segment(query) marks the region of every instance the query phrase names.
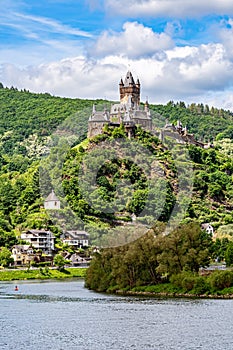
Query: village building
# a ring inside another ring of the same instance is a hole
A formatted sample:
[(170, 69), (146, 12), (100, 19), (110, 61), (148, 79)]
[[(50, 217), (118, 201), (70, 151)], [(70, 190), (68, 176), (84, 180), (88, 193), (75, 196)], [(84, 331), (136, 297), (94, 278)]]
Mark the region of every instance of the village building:
[(214, 234), (214, 230), (213, 226), (209, 223), (203, 223), (202, 225), (201, 223), (201, 228), (202, 230), (207, 232), (210, 236), (213, 236)]
[(48, 255), (52, 255), (54, 250), (54, 246), (55, 238), (52, 232), (48, 230), (43, 230), (29, 229), (29, 230), (22, 232), (21, 237), (22, 240), (24, 240), (30, 244), (34, 249), (41, 250), (44, 254)]
[(34, 261), (36, 255), (32, 246), (33, 245), (14, 245), (12, 249), (12, 256), (14, 261), (14, 265), (17, 266), (27, 265)]
[(82, 231), (74, 230), (72, 231), (65, 231), (60, 237), (63, 243), (73, 247), (76, 248), (88, 247), (89, 245), (89, 235), (86, 231)]
[(53, 190), (52, 191), (45, 200), (44, 203), (44, 208), (48, 210), (59, 210), (60, 208), (60, 201), (56, 195), (55, 194)]
[(140, 83), (138, 78), (135, 84), (135, 82), (132, 73), (128, 70), (124, 82), (121, 78), (119, 85), (120, 98), (120, 102), (112, 105), (109, 112), (105, 107), (103, 111), (97, 111), (95, 105), (93, 107), (92, 115), (90, 116), (88, 124), (88, 138), (95, 136), (103, 132), (103, 126), (108, 125), (113, 127), (117, 127), (123, 124), (127, 133), (129, 138), (133, 137), (134, 130), (136, 125), (140, 125), (144, 129), (150, 131), (152, 130), (152, 121), (150, 113), (148, 101), (147, 100), (143, 109), (140, 105)]
[(28, 245), (22, 244), (24, 245), (14, 245), (11, 252), (12, 252), (12, 257), (14, 261), (14, 266), (27, 266), (43, 262), (49, 263), (51, 264), (53, 259), (52, 255), (42, 255), (42, 253), (40, 250), (36, 250), (32, 245)]

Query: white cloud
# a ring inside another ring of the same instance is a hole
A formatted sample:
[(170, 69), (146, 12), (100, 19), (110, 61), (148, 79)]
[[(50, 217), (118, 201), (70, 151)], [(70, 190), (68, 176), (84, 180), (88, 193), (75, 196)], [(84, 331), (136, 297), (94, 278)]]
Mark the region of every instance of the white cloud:
[(229, 57), (232, 59), (233, 59), (233, 19), (231, 18), (224, 24), (228, 26), (220, 31), (219, 30), (218, 36), (225, 48), (228, 56)]
[[(13, 85), (21, 89), (25, 88), (35, 92), (48, 92), (55, 95), (82, 98), (104, 98), (106, 90), (108, 92), (108, 96), (111, 96), (111, 89), (115, 88), (113, 81), (118, 79), (119, 71), (114, 66), (114, 64), (97, 62), (91, 60), (87, 60), (83, 55), (75, 58), (66, 59), (36, 66), (32, 66), (24, 68), (19, 68), (18, 66), (10, 64), (4, 64), (1, 68), (1, 76), (0, 80), (7, 86)], [(104, 75), (108, 77), (108, 79), (103, 79)], [(118, 72), (116, 75), (116, 69)]]
[(53, 20), (49, 18), (39, 16), (27, 15), (20, 13), (13, 13), (13, 17), (17, 19), (22, 22), (24, 27), (30, 26), (28, 27), (33, 28), (34, 24), (35, 25), (39, 26), (40, 28), (37, 27), (37, 31), (39, 29), (43, 31), (49, 31), (53, 33), (61, 34), (66, 35), (72, 35), (86, 37), (93, 37), (90, 33), (80, 30), (76, 28), (73, 28), (67, 25), (65, 25), (57, 21)]
[(108, 31), (103, 32), (92, 49), (91, 48), (91, 53), (98, 56), (113, 55), (115, 54), (128, 56), (129, 58), (133, 58), (153, 55), (157, 52), (170, 48), (174, 46), (173, 42), (169, 35), (165, 33), (156, 33), (150, 28), (136, 22), (126, 22), (123, 26), (123, 32), (118, 33), (114, 32)]
[(211, 14), (233, 14), (233, 4), (232, 0), (211, 0), (211, 2), (200, 0), (132, 0), (128, 0), (126, 4), (124, 0), (105, 0), (105, 4), (107, 11), (115, 15), (117, 13), (127, 17), (135, 18), (135, 16), (158, 16), (175, 17), (180, 18), (188, 16), (201, 16)]
[[(37, 44), (40, 49), (43, 45), (44, 47), (42, 57), (47, 55), (47, 50), (55, 44), (58, 46), (58, 42), (59, 40), (61, 49), (63, 45), (65, 49), (66, 49), (71, 41), (74, 42), (70, 45), (70, 49), (78, 46), (77, 39), (87, 38), (91, 38), (93, 36), (90, 33), (63, 24), (58, 21), (46, 17), (27, 15), (17, 12), (3, 10), (0, 14), (0, 24), (1, 30), (10, 30), (16, 34), (16, 37), (20, 37), (20, 40), (16, 41), (15, 46), (20, 42), (23, 48), (25, 42), (26, 43), (30, 42), (27, 47), (32, 46), (35, 48)], [(1, 54), (2, 52), (2, 49), (8, 51), (10, 48), (3, 47), (4, 44), (2, 44)], [(1, 55), (1, 60), (4, 60), (4, 56)]]
[(81, 56), (23, 69), (7, 64), (2, 67), (0, 80), (5, 85), (12, 85), (38, 92), (49, 92), (55, 95), (83, 98), (104, 98), (118, 100), (118, 83), (121, 77), (125, 75), (129, 63), (135, 78), (139, 76), (142, 86), (142, 101), (149, 95), (149, 100), (154, 103), (165, 103), (170, 100), (183, 100), (188, 103), (200, 101), (204, 103), (210, 102), (214, 105), (233, 109), (233, 99), (225, 96), (231, 96), (231, 92), (226, 90), (231, 85), (233, 78), (233, 69), (231, 61), (227, 57), (223, 44), (209, 44), (198, 47), (186, 47), (167, 50), (164, 60), (160, 60), (156, 56), (133, 59), (114, 54), (95, 60)]

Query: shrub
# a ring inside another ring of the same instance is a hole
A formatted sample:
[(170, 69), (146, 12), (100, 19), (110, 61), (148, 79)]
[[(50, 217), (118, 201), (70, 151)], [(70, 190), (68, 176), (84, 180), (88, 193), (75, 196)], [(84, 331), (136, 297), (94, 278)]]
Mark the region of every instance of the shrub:
[(229, 288), (229, 287), (233, 286), (233, 271), (226, 270), (228, 271), (216, 271), (211, 274), (208, 279), (209, 282), (212, 288), (213, 288), (216, 290), (221, 290), (225, 288)]
[(171, 277), (170, 281), (174, 286), (179, 288), (180, 289), (184, 292), (191, 292), (194, 294), (202, 294), (208, 291), (209, 291), (210, 287), (208, 282), (206, 278), (189, 272), (182, 272), (182, 273), (175, 275)]

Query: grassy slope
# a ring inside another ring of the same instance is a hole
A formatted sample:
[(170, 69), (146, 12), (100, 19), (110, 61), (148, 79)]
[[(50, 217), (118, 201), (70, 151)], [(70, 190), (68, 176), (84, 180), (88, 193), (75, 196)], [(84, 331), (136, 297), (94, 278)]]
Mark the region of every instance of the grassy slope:
[(45, 270), (47, 269), (25, 270), (4, 270), (0, 271), (0, 281), (26, 280), (35, 279), (61, 279), (66, 278), (81, 277), (85, 277), (86, 272), (86, 268), (71, 268), (67, 269), (63, 270), (65, 271), (61, 271), (54, 269)]

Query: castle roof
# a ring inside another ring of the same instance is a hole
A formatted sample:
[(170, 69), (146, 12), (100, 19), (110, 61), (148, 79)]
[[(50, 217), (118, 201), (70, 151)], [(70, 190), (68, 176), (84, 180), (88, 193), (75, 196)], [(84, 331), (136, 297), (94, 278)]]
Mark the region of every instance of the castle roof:
[(148, 119), (150, 120), (151, 118), (147, 111), (137, 110), (135, 110), (133, 114), (133, 118), (142, 119)]
[(108, 116), (105, 111), (97, 111), (91, 116), (90, 121), (93, 122), (101, 122), (105, 121), (104, 122), (108, 121)]
[(126, 104), (122, 103), (117, 103), (119, 104), (113, 104), (111, 107), (110, 115), (111, 114), (116, 114), (120, 111), (121, 112), (125, 112), (126, 110)]
[(131, 84), (135, 85), (135, 83), (131, 72), (129, 71), (128, 71), (125, 78), (124, 85), (126, 87), (130, 86)]

